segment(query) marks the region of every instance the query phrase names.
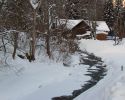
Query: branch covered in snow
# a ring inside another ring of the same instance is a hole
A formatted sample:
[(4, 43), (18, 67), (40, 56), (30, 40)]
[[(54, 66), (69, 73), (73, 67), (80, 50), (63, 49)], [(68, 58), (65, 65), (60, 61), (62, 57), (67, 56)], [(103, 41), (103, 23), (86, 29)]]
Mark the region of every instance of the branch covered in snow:
[(39, 1), (40, 0), (30, 0), (30, 2), (33, 8), (36, 9), (38, 7)]

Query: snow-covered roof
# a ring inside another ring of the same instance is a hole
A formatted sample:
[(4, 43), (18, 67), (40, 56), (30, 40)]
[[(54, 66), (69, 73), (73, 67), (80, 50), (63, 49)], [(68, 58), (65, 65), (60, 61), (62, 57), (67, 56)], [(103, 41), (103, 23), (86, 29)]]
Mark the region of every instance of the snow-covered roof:
[(58, 21), (58, 25), (66, 25), (66, 28), (71, 30), (72, 29), (81, 22), (84, 20), (75, 20), (65, 19), (61, 19)]
[(103, 32), (107, 31), (110, 31), (108, 26), (107, 25), (105, 21), (97, 21), (96, 24), (97, 22), (96, 30), (99, 31), (105, 31)]
[[(96, 21), (96, 31), (107, 32), (105, 31), (110, 31), (108, 26), (105, 21)], [(92, 21), (84, 20), (84, 22), (87, 22), (85, 23), (92, 27)]]
[(96, 31), (96, 34), (104, 34), (108, 35), (108, 32), (100, 31)]
[[(81, 19), (77, 20), (63, 19), (59, 19), (57, 24), (58, 26), (63, 25), (67, 25), (65, 27), (70, 30), (72, 29), (77, 25), (83, 21), (87, 24), (89, 25), (89, 22), (87, 20), (83, 20)], [(110, 31), (108, 26), (105, 21), (96, 21), (96, 29), (97, 33), (101, 33), (100, 32), (107, 34), (108, 31)], [(92, 24), (91, 20), (90, 22), (90, 26)]]

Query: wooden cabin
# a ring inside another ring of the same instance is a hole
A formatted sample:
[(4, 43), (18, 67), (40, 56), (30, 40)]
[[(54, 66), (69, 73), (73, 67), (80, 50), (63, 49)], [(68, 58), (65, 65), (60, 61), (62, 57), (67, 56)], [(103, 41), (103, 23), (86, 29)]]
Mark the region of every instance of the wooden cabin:
[[(66, 38), (73, 38), (73, 39), (78, 35), (84, 35), (90, 31), (91, 30), (91, 21), (89, 26), (89, 22), (84, 20), (70, 20), (68, 19), (65, 25), (65, 29), (64, 27), (65, 31), (63, 32), (63, 36)], [(106, 40), (107, 38), (107, 36), (109, 32), (110, 31), (108, 26), (105, 21), (97, 21), (96, 24), (96, 39), (101, 40)], [(61, 22), (65, 20), (63, 18), (63, 20)], [(89, 34), (90, 33), (92, 32), (89, 32)]]
[(110, 31), (108, 26), (105, 21), (97, 21), (96, 24), (96, 39), (99, 40), (106, 40), (109, 32)]
[[(54, 26), (52, 27), (52, 31), (55, 35), (57, 34), (61, 34), (64, 38), (71, 39), (73, 39), (77, 37), (75, 36), (81, 35), (85, 35), (85, 37), (87, 33), (87, 36), (90, 36), (91, 32), (92, 25), (92, 21), (83, 20), (79, 20), (63, 19), (58, 19), (58, 22), (57, 20), (55, 24), (54, 22)], [(96, 39), (101, 40), (106, 40), (107, 38), (107, 36), (110, 30), (109, 30), (108, 26), (105, 21), (96, 21)]]
[(69, 20), (63, 19), (60, 20), (60, 24), (59, 27), (60, 25), (62, 29), (62, 26), (64, 30), (63, 31), (63, 35), (62, 33), (63, 37), (68, 38), (72, 38), (73, 40), (76, 36), (77, 35), (85, 34), (89, 29), (90, 31), (90, 26), (83, 20), (71, 20), (67, 19)]

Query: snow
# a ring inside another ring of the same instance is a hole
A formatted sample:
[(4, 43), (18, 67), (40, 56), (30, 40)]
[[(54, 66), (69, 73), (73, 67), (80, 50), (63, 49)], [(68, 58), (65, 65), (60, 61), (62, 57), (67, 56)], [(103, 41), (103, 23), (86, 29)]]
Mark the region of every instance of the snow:
[[(86, 74), (87, 68), (90, 66), (84, 65), (79, 65), (79, 58), (78, 54), (76, 54), (72, 55), (72, 66), (68, 67), (64, 67), (62, 63), (60, 62), (55, 62), (51, 60), (48, 59), (45, 54), (37, 56), (37, 60), (31, 63), (26, 60), (27, 59), (23, 60), (17, 57), (16, 56), (17, 59), (12, 61), (11, 54), (9, 54), (4, 58), (2, 53), (0, 50), (0, 99), (3, 100), (51, 100), (51, 98), (58, 96), (66, 95), (70, 95), (73, 91), (73, 90), (80, 89), (81, 87), (85, 82), (86, 81), (90, 79), (90, 77), (83, 75)], [(93, 53), (98, 56), (101, 57), (107, 66), (108, 71), (106, 76), (94, 86), (83, 93), (79, 96), (74, 99), (75, 100), (83, 100), (84, 98), (87, 100), (124, 100), (125, 96), (125, 60), (124, 62), (125, 56), (125, 39), (118, 45), (114, 46), (114, 41), (109, 40), (107, 41), (89, 40), (85, 40), (83, 39), (79, 41), (79, 46), (81, 50), (86, 50), (89, 52)], [(7, 65), (3, 63), (5, 58), (6, 59)]]
[(64, 19), (60, 19), (58, 22), (59, 27), (61, 25), (66, 25), (66, 28), (70, 30), (72, 29), (81, 22), (84, 20), (76, 20)]
[[(109, 32), (110, 31), (108, 26), (105, 21), (96, 21), (96, 31), (103, 32)], [(86, 24), (90, 25), (92, 28), (92, 21), (85, 20), (83, 21), (87, 23)]]
[(100, 31), (96, 31), (96, 34), (104, 34), (108, 35), (108, 32)]
[(42, 58), (40, 57), (37, 58), (37, 61), (31, 63), (26, 60), (21, 59), (17, 57), (16, 56), (16, 60), (12, 60), (11, 56), (8, 56), (7, 60), (8, 66), (5, 67), (4, 65), (0, 67), (1, 68), (0, 75), (0, 96), (1, 100), (45, 100), (51, 100), (52, 97), (60, 96), (65, 95), (70, 95), (73, 91), (73, 90), (81, 88), (81, 85), (83, 85), (85, 81), (86, 81), (91, 78), (90, 77), (83, 75), (86, 74), (86, 71), (89, 66), (85, 65), (78, 65), (79, 61), (79, 56), (78, 58), (77, 54), (72, 56), (72, 62), (73, 62), (71, 67), (64, 67), (62, 63), (61, 62), (59, 63), (49, 60), (45, 55), (42, 55)]
[(106, 32), (110, 31), (105, 21), (98, 21), (96, 22), (97, 24), (96, 30), (98, 31), (102, 31), (104, 32), (108, 31)]
[(39, 1), (37, 0), (30, 0), (30, 2), (33, 8), (36, 9), (38, 7)]
[[(81, 99), (86, 98), (86, 100), (124, 100), (125, 96), (125, 69), (124, 71), (125, 65), (125, 60), (124, 62), (125, 56), (125, 40), (122, 41), (120, 45), (114, 46), (114, 41), (107, 41), (89, 40), (81, 40), (80, 43), (80, 47), (82, 50), (86, 49), (87, 51), (92, 52), (96, 55), (102, 57), (106, 64), (107, 64), (108, 72), (104, 79), (103, 79), (96, 85), (85, 92), (81, 94), (81, 95), (74, 99), (75, 100), (83, 100)], [(123, 66), (123, 70), (122, 72), (122, 67), (120, 66)]]
[(81, 35), (77, 35), (77, 37), (83, 37), (87, 35), (90, 35), (91, 33), (92, 32), (88, 31), (86, 33)]

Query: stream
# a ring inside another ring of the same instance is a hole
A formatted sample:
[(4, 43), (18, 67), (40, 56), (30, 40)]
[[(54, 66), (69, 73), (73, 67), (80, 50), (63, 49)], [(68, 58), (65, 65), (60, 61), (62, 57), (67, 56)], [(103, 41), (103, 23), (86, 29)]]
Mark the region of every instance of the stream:
[[(72, 93), (72, 95), (66, 95), (57, 97), (53, 97), (52, 100), (72, 100), (78, 96), (82, 93), (89, 89), (95, 85), (102, 79), (103, 79), (106, 74), (107, 71), (106, 66), (100, 57), (95, 56), (93, 53), (88, 53), (87, 51), (83, 51), (79, 50), (80, 51), (76, 51), (80, 54), (80, 64), (79, 62), (80, 66), (82, 64), (84, 68), (84, 65), (89, 65), (89, 68), (87, 70), (87, 74), (84, 74), (91, 77), (91, 79), (87, 81), (86, 82), (81, 88), (82, 89), (74, 90)], [(84, 56), (85, 55), (87, 56)]]

